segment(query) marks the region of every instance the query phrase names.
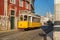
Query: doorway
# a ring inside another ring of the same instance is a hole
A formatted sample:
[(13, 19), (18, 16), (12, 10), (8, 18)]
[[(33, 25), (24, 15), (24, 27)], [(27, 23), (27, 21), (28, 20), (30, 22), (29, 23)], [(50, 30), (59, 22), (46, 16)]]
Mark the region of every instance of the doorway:
[(15, 12), (14, 10), (11, 10), (11, 18), (10, 23), (11, 29), (14, 29), (14, 22), (15, 16), (14, 18)]

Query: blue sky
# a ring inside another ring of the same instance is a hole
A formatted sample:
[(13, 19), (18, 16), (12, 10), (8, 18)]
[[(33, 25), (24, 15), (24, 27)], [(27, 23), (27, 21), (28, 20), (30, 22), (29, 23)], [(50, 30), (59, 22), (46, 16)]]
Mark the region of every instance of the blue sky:
[(54, 0), (35, 0), (34, 6), (35, 8), (35, 13), (39, 15), (45, 16), (46, 14), (46, 12), (51, 12), (53, 15), (54, 11)]

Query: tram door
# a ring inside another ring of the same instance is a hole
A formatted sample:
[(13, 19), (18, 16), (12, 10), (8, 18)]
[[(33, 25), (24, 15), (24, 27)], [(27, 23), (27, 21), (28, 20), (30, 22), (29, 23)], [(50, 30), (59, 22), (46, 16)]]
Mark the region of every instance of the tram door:
[(14, 18), (15, 11), (13, 10), (11, 10), (11, 18), (10, 23), (11, 29), (14, 29), (14, 22), (15, 16)]

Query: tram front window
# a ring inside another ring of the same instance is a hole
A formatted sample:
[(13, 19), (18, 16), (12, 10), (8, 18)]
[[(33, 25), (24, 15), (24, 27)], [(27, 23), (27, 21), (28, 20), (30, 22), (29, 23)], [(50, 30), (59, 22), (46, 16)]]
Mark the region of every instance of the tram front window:
[(21, 14), (20, 19), (22, 22), (23, 20), (23, 16)]
[(24, 17), (24, 21), (26, 21), (27, 20), (27, 16), (25, 15)]

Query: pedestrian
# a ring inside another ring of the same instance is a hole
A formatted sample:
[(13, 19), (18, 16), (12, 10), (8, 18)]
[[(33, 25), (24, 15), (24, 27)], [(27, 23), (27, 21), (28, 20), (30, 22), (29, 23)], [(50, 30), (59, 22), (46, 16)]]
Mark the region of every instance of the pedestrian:
[(48, 20), (47, 23), (49, 30), (52, 30), (52, 32), (54, 28), (53, 27), (54, 25), (52, 21), (50, 20)]
[(53, 21), (48, 20), (47, 23), (48, 26), (53, 26), (55, 25), (51, 22)]

